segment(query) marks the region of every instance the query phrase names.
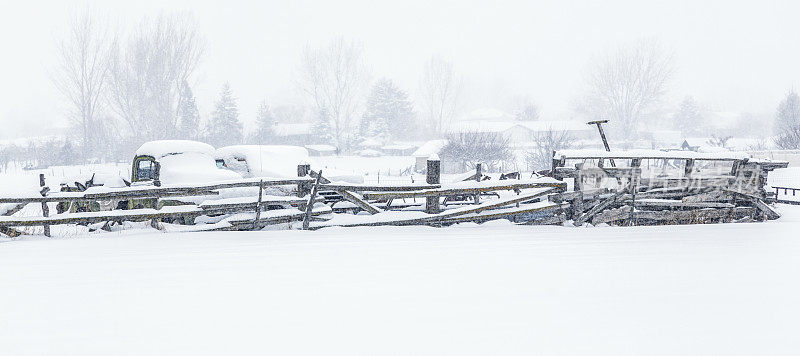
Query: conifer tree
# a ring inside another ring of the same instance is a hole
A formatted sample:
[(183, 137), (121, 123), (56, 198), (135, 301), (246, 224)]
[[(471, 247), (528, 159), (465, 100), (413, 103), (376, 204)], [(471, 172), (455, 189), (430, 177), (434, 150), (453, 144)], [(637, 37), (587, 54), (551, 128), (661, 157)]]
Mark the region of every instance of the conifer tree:
[(331, 128), (331, 118), (329, 112), (324, 106), (319, 112), (313, 126), (313, 131), (315, 139), (314, 143), (323, 144), (329, 144), (333, 143), (335, 137)]
[(193, 140), (198, 139), (200, 128), (200, 120), (199, 113), (193, 93), (190, 87), (186, 81), (184, 81), (182, 87), (182, 92), (178, 109), (179, 123), (179, 134), (181, 138)]
[(674, 120), (675, 127), (682, 132), (683, 137), (690, 137), (701, 134), (704, 127), (704, 120), (700, 110), (700, 107), (693, 97), (687, 96), (680, 104), (678, 111), (675, 113)]
[(253, 144), (271, 144), (275, 139), (276, 134), (275, 129), (276, 119), (271, 109), (267, 104), (266, 100), (259, 105), (256, 120), (257, 128), (250, 140)]
[(207, 135), (209, 143), (216, 147), (220, 147), (242, 143), (243, 137), (243, 126), (239, 119), (238, 106), (228, 83), (224, 84), (210, 121), (207, 127)]
[(414, 133), (414, 124), (415, 114), (412, 103), (409, 99), (407, 93), (399, 88), (389, 79), (384, 78), (378, 81), (372, 88), (367, 98), (366, 109), (360, 125), (360, 133), (364, 138), (381, 137), (386, 139), (393, 138), (411, 138)]

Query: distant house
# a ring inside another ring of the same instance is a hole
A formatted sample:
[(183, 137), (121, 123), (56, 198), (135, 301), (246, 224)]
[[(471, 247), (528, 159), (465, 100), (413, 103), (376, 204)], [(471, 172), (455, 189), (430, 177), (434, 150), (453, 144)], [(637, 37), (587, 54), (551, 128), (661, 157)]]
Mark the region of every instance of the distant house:
[(680, 150), (694, 151), (698, 151), (701, 146), (705, 145), (705, 141), (701, 142), (700, 139), (692, 138), (686, 138), (688, 139), (684, 139), (680, 147), (682, 149)]
[(392, 145), (385, 145), (379, 149), (387, 155), (396, 156), (411, 156), (416, 150), (418, 147), (410, 144), (394, 144)]
[(303, 146), (308, 150), (310, 156), (333, 156), (337, 154), (338, 149), (334, 146), (330, 145), (317, 144), (315, 145), (307, 145)]
[(281, 123), (274, 125), (275, 133), (278, 139), (279, 143), (290, 144), (301, 144), (313, 142), (313, 123), (295, 123), (289, 124), (285, 123)]
[(447, 145), (448, 140), (444, 139), (434, 140), (428, 141), (417, 149), (412, 155), (415, 160), (415, 171), (420, 172), (424, 172), (427, 168), (427, 159), (434, 154), (439, 155), (443, 147)]
[(482, 109), (471, 112), (461, 119), (451, 124), (448, 131), (451, 134), (490, 133), (500, 134), (513, 145), (522, 145), (535, 142), (540, 135), (549, 131), (568, 132), (573, 139), (579, 140), (595, 138), (597, 130), (583, 122), (571, 121), (546, 121), (542, 120), (532, 121), (517, 121), (514, 116), (497, 109)]

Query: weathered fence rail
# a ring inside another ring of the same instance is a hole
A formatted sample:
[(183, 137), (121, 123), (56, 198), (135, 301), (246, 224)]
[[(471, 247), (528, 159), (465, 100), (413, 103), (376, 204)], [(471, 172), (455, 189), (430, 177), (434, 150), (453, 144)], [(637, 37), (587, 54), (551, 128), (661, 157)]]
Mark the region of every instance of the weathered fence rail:
[(780, 199), (780, 193), (781, 189), (784, 193), (783, 196), (788, 196), (790, 191), (792, 197), (798, 196), (798, 191), (800, 191), (800, 188), (782, 187), (772, 187), (775, 191), (775, 197), (776, 201), (789, 204), (800, 205), (800, 198), (797, 200), (784, 199)]
[[(0, 233), (14, 237), (25, 232), (24, 227), (43, 226), (48, 236), (50, 226), (68, 224), (91, 225), (105, 223), (104, 227), (125, 221), (150, 221), (152, 226), (174, 231), (243, 230), (259, 229), (272, 224), (302, 222), (303, 229), (317, 229), (334, 226), (344, 227), (425, 225), (440, 226), (463, 222), (481, 222), (503, 218), (520, 224), (560, 224), (572, 219), (575, 225), (592, 224), (642, 225), (759, 221), (775, 219), (779, 216), (768, 203), (774, 195), (764, 190), (768, 172), (786, 164), (751, 160), (734, 155), (721, 157), (709, 154), (634, 152), (594, 152), (582, 156), (575, 152), (554, 155), (551, 177), (520, 179), (520, 173), (503, 174), (493, 180), (478, 166), (475, 173), (458, 182), (442, 182), (437, 158), (430, 159), (425, 183), (405, 184), (356, 184), (332, 182), (306, 165), (298, 166), (298, 179), (251, 179), (184, 186), (136, 186), (120, 188), (91, 187), (82, 192), (50, 192), (41, 179), (41, 193), (0, 196), (0, 204), (6, 204), (0, 220)], [(53, 215), (47, 205), (57, 203), (86, 208), (86, 202), (131, 202), (118, 205), (119, 210), (81, 211), (59, 208)], [(42, 204), (42, 216), (15, 216), (29, 204)], [(773, 187), (776, 198), (780, 192), (796, 194), (797, 188)], [(265, 194), (267, 188), (276, 186), (292, 187), (269, 190), (282, 195)], [(198, 218), (204, 216), (203, 223), (194, 224)], [(575, 162), (574, 167), (566, 167), (569, 161)], [(615, 166), (605, 167), (613, 159)], [(713, 168), (711, 174), (703, 170)]]

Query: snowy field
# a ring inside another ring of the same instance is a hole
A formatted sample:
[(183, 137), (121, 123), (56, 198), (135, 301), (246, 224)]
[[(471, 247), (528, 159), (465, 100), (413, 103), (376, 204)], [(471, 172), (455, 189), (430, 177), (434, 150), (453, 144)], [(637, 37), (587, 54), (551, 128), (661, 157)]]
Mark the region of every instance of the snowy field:
[(496, 222), (480, 226), (469, 224), (440, 229), (421, 227), (399, 227), (319, 230), (170, 234), (139, 230), (75, 238), (0, 240), (0, 355), (332, 354), (523, 355), (795, 355), (800, 347), (800, 279), (800, 207), (780, 205), (784, 218), (770, 223), (619, 228), (529, 227)]

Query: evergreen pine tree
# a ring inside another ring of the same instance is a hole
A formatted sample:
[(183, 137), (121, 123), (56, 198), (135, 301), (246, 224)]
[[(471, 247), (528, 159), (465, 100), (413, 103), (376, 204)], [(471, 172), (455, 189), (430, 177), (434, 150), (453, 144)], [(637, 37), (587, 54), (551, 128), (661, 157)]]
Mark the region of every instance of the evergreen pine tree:
[(179, 128), (179, 134), (181, 138), (193, 140), (198, 139), (200, 128), (200, 120), (199, 113), (193, 93), (190, 87), (185, 80), (182, 85), (182, 91), (180, 99), (180, 103), (178, 108)]
[(316, 143), (319, 144), (331, 144), (334, 140), (334, 136), (331, 127), (331, 118), (327, 108), (323, 107), (319, 112), (313, 126), (313, 131)]
[(700, 107), (693, 97), (687, 96), (680, 104), (678, 111), (675, 113), (674, 120), (675, 127), (680, 131), (684, 137), (691, 137), (702, 133), (704, 122), (700, 109)]
[(208, 142), (216, 147), (220, 147), (237, 144), (241, 144), (243, 139), (243, 126), (239, 119), (238, 107), (235, 99), (231, 91), (229, 83), (224, 84), (207, 129)]
[(415, 114), (412, 103), (409, 99), (407, 93), (399, 88), (389, 79), (384, 78), (378, 81), (372, 88), (367, 98), (366, 109), (360, 124), (360, 134), (366, 138), (379, 137), (386, 141), (392, 137), (397, 138), (411, 138), (414, 133), (414, 124)]
[(276, 119), (272, 112), (271, 108), (267, 105), (266, 101), (263, 101), (258, 108), (256, 121), (257, 127), (256, 131), (251, 138), (250, 141), (255, 144), (271, 144), (275, 139), (275, 129)]

